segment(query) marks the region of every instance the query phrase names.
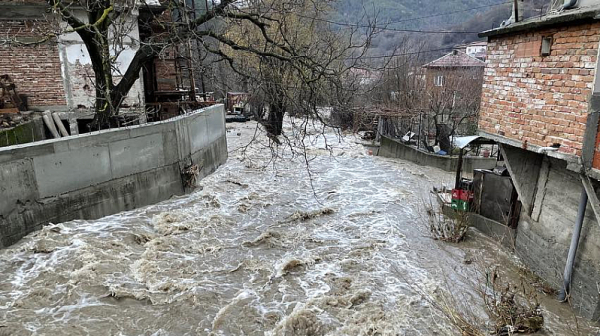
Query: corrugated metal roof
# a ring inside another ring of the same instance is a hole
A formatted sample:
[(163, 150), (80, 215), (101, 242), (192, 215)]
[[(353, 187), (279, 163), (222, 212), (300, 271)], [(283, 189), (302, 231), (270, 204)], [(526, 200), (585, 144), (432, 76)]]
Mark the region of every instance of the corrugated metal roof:
[(161, 4), (159, 0), (137, 0), (137, 4), (140, 5), (157, 6), (161, 6)]
[(568, 10), (558, 11), (552, 11), (541, 17), (537, 16), (506, 26), (485, 31), (479, 34), (479, 37), (488, 37), (518, 32), (527, 31), (529, 32), (545, 28), (551, 26), (569, 25), (576, 21), (597, 21), (600, 17), (600, 5), (592, 5)]
[(485, 67), (485, 62), (482, 61), (474, 57), (468, 55), (464, 52), (459, 50), (454, 50), (454, 51), (440, 58), (422, 66), (426, 68), (439, 67)]
[(477, 42), (473, 42), (469, 44), (466, 45), (468, 46), (487, 46), (488, 42), (486, 41), (475, 41)]

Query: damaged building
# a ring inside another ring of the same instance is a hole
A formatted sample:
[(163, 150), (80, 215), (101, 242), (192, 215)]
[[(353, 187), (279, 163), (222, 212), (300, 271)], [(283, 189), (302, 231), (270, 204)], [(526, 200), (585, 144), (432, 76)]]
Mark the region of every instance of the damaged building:
[(485, 71), (479, 127), (481, 136), (495, 140), (501, 144), (502, 153), (517, 191), (522, 207), (516, 235), (515, 250), (527, 266), (561, 292), (559, 298), (563, 300), (571, 299), (584, 315), (597, 321), (600, 317), (600, 205), (597, 194), (600, 189), (600, 138), (598, 132), (600, 108), (600, 79), (598, 54), (600, 42), (600, 1), (594, 0), (549, 1), (550, 10), (544, 15), (521, 21), (518, 12), (500, 28), (484, 32), (480, 36), (488, 38), (487, 63)]
[[(56, 24), (66, 28), (66, 23), (58, 21), (49, 9), (46, 0), (11, 0), (0, 3), (0, 38), (5, 42), (0, 45), (0, 75), (9, 75), (19, 95), (26, 102), (20, 110), (56, 112), (68, 127), (70, 135), (86, 132), (85, 125), (93, 119), (96, 94), (90, 57), (82, 40), (75, 32), (60, 35), (56, 38), (45, 39), (50, 33), (58, 31)], [(193, 71), (192, 60), (198, 52), (191, 43), (184, 41), (166, 48), (163, 53), (144, 66), (139, 79), (129, 92), (124, 102), (120, 116), (127, 124), (144, 123), (147, 119), (158, 120), (176, 115), (197, 100), (197, 88), (195, 77), (199, 75)], [(189, 10), (172, 13), (157, 0), (146, 0), (127, 11), (127, 15), (119, 25), (121, 39), (113, 43), (111, 52), (116, 59), (113, 79), (118, 81), (131, 62), (141, 43), (160, 31), (159, 25), (148, 24), (158, 17), (167, 18), (174, 27), (181, 21), (193, 19), (201, 9), (195, 9), (195, 1), (189, 1)], [(86, 21), (86, 12), (82, 9), (73, 8), (73, 14)]]

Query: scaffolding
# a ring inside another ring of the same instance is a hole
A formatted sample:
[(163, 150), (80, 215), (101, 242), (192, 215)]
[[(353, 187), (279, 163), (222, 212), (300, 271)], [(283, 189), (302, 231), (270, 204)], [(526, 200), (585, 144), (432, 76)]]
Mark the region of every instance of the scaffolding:
[[(188, 37), (173, 44), (168, 56), (156, 61), (165, 62), (172, 65), (172, 79), (160, 78), (155, 63), (153, 67), (153, 89), (148, 98), (149, 119), (164, 120), (197, 108), (215, 104), (210, 94), (205, 93), (204, 76), (200, 71), (201, 91), (197, 86), (195, 60), (200, 61), (200, 43), (197, 39), (193, 42), (193, 37)], [(174, 30), (186, 29), (195, 20), (207, 10), (209, 3), (205, 0), (176, 0), (176, 6), (168, 14)], [(173, 81), (173, 85), (166, 89), (156, 84), (159, 80), (168, 82)], [(196, 2), (204, 3), (198, 7)]]

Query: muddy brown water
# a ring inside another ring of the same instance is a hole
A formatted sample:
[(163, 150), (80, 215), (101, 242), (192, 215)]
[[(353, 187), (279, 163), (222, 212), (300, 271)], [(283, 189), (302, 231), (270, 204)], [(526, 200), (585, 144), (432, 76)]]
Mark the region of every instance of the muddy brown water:
[[(9, 248), (0, 251), (0, 335), (153, 335), (459, 335), (435, 305), (439, 291), (450, 291), (460, 306), (483, 318), (486, 312), (477, 291), (480, 282), (477, 259), (489, 265), (500, 265), (507, 274), (517, 276), (518, 261), (496, 244), (473, 230), (464, 244), (452, 245), (431, 240), (423, 220), (423, 201), (433, 185), (450, 184), (454, 176), (438, 170), (372, 156), (349, 135), (342, 144), (331, 134), (327, 139), (338, 148), (325, 151), (323, 139), (314, 138), (309, 144), (311, 180), (308, 176), (305, 162), (299, 157), (269, 163), (271, 153), (262, 137), (244, 153), (235, 150), (247, 143), (254, 133), (254, 123), (228, 126), (230, 160), (214, 174), (201, 181), (197, 192), (152, 206), (91, 221), (82, 220), (48, 226)], [(573, 311), (540, 293), (546, 324), (543, 335), (572, 335), (574, 322)], [(587, 322), (579, 320), (582, 336), (596, 332)]]

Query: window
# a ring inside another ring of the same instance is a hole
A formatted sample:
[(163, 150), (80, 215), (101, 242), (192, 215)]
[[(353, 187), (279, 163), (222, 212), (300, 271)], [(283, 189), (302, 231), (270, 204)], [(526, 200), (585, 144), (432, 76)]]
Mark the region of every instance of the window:
[(444, 77), (445, 76), (439, 75), (434, 78), (434, 85), (440, 87), (444, 85)]
[(543, 37), (542, 42), (541, 51), (541, 55), (544, 56), (549, 56), (551, 52), (552, 42), (553, 44), (553, 38), (551, 37)]

